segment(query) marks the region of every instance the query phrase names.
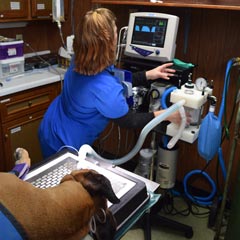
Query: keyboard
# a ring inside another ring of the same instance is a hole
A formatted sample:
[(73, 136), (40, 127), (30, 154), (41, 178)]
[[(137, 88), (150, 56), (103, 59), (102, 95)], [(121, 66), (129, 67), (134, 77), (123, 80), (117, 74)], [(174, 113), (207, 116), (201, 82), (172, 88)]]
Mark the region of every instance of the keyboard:
[(66, 158), (65, 160), (51, 167), (40, 173), (36, 176), (29, 179), (26, 181), (30, 182), (36, 187), (45, 189), (46, 188), (53, 187), (59, 184), (62, 178), (66, 175), (77, 169), (77, 167), (78, 161), (75, 160), (71, 158)]

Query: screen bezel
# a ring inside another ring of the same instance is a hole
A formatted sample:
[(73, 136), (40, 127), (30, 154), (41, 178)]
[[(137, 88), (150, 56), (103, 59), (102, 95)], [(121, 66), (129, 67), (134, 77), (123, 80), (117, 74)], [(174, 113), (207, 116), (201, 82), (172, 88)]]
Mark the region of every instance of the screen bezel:
[[(127, 36), (125, 51), (125, 55), (130, 57), (141, 58), (148, 60), (158, 61), (163, 62), (170, 61), (174, 58), (175, 54), (176, 46), (176, 40), (178, 28), (179, 21), (179, 17), (173, 15), (161, 13), (145, 12), (138, 12), (136, 13), (131, 13), (129, 16), (129, 20)], [(152, 18), (160, 20), (164, 20), (167, 21), (167, 30), (166, 28), (164, 43), (162, 47), (151, 46), (151, 44), (145, 45), (147, 44), (136, 44), (132, 43), (132, 39), (134, 34), (134, 30), (135, 22), (137, 18)], [(144, 56), (133, 48), (141, 49), (139, 51), (144, 51), (144, 55), (147, 51), (148, 55)]]

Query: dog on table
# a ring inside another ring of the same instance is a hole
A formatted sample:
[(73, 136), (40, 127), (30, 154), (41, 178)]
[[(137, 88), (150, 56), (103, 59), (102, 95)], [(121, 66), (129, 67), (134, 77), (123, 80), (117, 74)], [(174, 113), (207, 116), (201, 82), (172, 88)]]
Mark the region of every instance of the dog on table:
[[(59, 240), (77, 240), (81, 239), (88, 234), (91, 229), (94, 239), (99, 240), (113, 240), (116, 229), (116, 223), (113, 215), (107, 206), (107, 200), (113, 203), (117, 203), (120, 201), (114, 193), (110, 182), (107, 178), (93, 170), (82, 169), (73, 171), (62, 179), (59, 185), (51, 188), (43, 189), (36, 188), (32, 184), (23, 181), (13, 174), (7, 173), (0, 173), (0, 207), (11, 216), (9, 219), (14, 219), (15, 226), (23, 239), (38, 240), (50, 240), (54, 239)], [(28, 158), (28, 154), (25, 149), (20, 158)]]

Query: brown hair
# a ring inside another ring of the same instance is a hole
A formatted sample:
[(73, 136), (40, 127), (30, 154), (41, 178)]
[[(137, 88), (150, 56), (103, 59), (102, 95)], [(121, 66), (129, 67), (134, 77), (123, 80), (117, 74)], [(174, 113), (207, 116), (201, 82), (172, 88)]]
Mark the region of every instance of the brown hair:
[(94, 75), (102, 71), (108, 66), (113, 64), (115, 60), (116, 54), (116, 47), (114, 43), (114, 30), (116, 18), (114, 14), (109, 9), (103, 8), (99, 8), (91, 11), (88, 11), (79, 24), (75, 37), (73, 45), (75, 56), (75, 71), (87, 75)]

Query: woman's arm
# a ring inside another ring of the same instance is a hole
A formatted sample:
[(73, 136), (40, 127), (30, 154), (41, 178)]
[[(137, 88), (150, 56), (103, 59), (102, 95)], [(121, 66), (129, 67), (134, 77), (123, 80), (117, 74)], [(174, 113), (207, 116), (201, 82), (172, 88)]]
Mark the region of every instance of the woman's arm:
[[(149, 123), (152, 119), (165, 112), (167, 110), (163, 109), (165, 110), (161, 110), (153, 112), (146, 112), (140, 113), (142, 112), (137, 112), (137, 113), (131, 110), (129, 110), (127, 114), (122, 117), (116, 119), (112, 119), (112, 121), (119, 125), (120, 127), (125, 128), (131, 128), (133, 129), (146, 127), (144, 126)], [(168, 121), (176, 124), (179, 125), (181, 124), (181, 116), (178, 110), (167, 117), (164, 121)], [(187, 125), (189, 124), (191, 120), (191, 117), (188, 113), (187, 115)]]
[(147, 71), (142, 71), (134, 73), (133, 72), (132, 78), (133, 82), (133, 86), (148, 86), (150, 85), (152, 80), (155, 80), (160, 78), (162, 79), (169, 80), (171, 76), (173, 76), (175, 72), (175, 70), (171, 68), (170, 67), (174, 64), (172, 63), (167, 63)]
[(122, 117), (116, 119), (112, 119), (113, 123), (114, 122), (118, 125), (123, 128), (129, 128), (133, 129), (142, 128), (149, 122), (154, 118), (154, 113), (150, 112), (137, 113), (131, 110), (129, 110), (127, 114)]

